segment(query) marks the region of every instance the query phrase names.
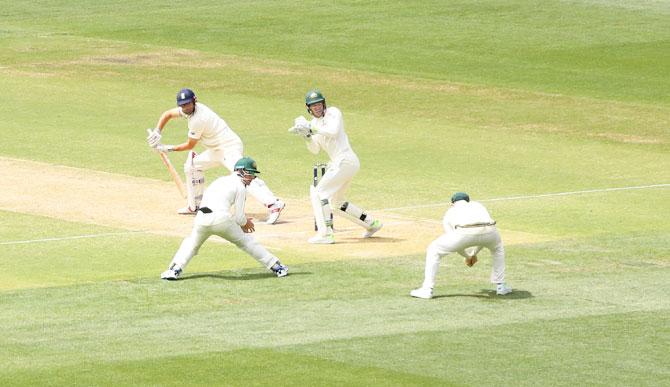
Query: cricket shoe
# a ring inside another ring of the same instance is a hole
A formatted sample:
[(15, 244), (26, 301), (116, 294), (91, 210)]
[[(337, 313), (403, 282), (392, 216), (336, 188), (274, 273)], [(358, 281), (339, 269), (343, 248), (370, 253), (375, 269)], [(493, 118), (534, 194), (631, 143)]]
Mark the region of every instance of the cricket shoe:
[(314, 244), (333, 244), (335, 243), (333, 234), (329, 234), (323, 235), (318, 234), (308, 240), (309, 243)]
[(197, 209), (193, 210), (188, 206), (187, 206), (177, 210), (177, 213), (181, 215), (194, 215), (197, 213)]
[(168, 280), (178, 280), (181, 275), (182, 271), (182, 269), (169, 269), (167, 270), (161, 274), (161, 279)]
[(278, 200), (273, 204), (268, 207), (268, 208), (270, 212), (268, 217), (265, 223), (271, 225), (276, 223), (279, 218), (281, 213), (285, 206), (284, 202), (280, 200)]
[(504, 295), (508, 294), (512, 292), (512, 288), (507, 286), (505, 283), (498, 283), (496, 287), (496, 294), (499, 295)]
[(379, 220), (375, 220), (363, 235), (363, 238), (369, 238), (371, 237), (383, 227), (383, 225)]
[(271, 269), (275, 274), (278, 278), (284, 277), (288, 275), (288, 267), (281, 264), (278, 261)]
[(433, 295), (433, 290), (430, 288), (421, 287), (413, 290), (410, 293), (411, 296), (417, 298), (427, 299), (431, 299)]

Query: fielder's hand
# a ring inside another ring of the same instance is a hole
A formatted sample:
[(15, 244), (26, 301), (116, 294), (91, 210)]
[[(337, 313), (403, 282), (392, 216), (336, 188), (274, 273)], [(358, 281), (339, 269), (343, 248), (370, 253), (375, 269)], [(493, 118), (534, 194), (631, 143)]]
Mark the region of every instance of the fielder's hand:
[(471, 267), (476, 264), (478, 260), (476, 255), (474, 255), (470, 257), (465, 259), (465, 264), (469, 267)]
[(241, 226), (242, 230), (246, 233), (251, 233), (255, 231), (255, 228), (252, 218), (247, 218), (247, 223), (243, 226)]
[(154, 148), (155, 147), (159, 144), (162, 137), (162, 136), (159, 129), (155, 128), (156, 129), (147, 129), (148, 137), (147, 136), (147, 141), (150, 147)]

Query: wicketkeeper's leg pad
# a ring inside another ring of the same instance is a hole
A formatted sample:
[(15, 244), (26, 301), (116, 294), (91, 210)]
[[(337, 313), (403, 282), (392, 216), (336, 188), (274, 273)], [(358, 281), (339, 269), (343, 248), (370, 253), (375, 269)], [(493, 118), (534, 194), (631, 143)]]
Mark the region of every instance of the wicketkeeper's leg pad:
[(372, 224), (375, 220), (373, 216), (369, 214), (364, 210), (349, 202), (345, 201), (344, 202), (338, 203), (334, 206), (335, 212), (356, 224), (357, 224), (364, 228), (368, 229)]
[(318, 233), (324, 235), (332, 233), (332, 211), (328, 199), (320, 199), (316, 188), (310, 185), (310, 197)]

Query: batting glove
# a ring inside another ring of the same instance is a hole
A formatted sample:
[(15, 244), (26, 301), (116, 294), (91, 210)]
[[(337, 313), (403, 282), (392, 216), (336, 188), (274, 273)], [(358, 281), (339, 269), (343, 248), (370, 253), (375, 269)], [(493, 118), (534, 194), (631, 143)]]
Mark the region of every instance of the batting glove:
[(174, 150), (174, 145), (166, 145), (159, 143), (153, 148), (160, 152), (164, 153), (171, 152)]
[(148, 137), (147, 136), (147, 141), (150, 147), (154, 147), (158, 145), (159, 144), (162, 137), (162, 136), (159, 129), (155, 128), (156, 129), (147, 129)]

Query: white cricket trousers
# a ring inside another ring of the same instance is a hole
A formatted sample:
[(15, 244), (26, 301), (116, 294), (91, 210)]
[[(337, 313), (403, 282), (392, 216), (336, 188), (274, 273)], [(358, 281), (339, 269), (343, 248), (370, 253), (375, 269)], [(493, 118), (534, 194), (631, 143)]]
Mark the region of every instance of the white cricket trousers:
[[(225, 146), (207, 149), (203, 153), (196, 155), (193, 160), (194, 168), (204, 171), (216, 167), (223, 166), (233, 173), (235, 163), (243, 157), (243, 147), (241, 142), (239, 143), (232, 143)], [(261, 178), (255, 178), (247, 188), (248, 193), (259, 202), (267, 207), (269, 207), (277, 201), (277, 198)]]
[(329, 199), (333, 205), (338, 205), (344, 200), (344, 196), (349, 187), (352, 180), (360, 168), (360, 163), (356, 155), (352, 153), (345, 157), (330, 162), (325, 174), (321, 178), (316, 188), (319, 199)]
[(492, 270), (490, 279), (492, 283), (499, 283), (504, 282), (505, 272), (505, 256), (504, 247), (499, 232), (495, 226), (485, 226), (487, 227), (458, 228), (453, 231), (447, 232), (432, 242), (427, 249), (425, 269), (425, 275), (423, 287), (432, 289), (435, 285), (435, 279), (438, 271), (440, 260), (443, 256), (455, 252), (467, 258), (466, 248), (476, 248), (475, 252), (482, 248), (486, 248), (492, 253)]
[(218, 214), (215, 212), (207, 214), (199, 212), (196, 216), (191, 234), (186, 238), (182, 242), (172, 261), (179, 267), (184, 269), (189, 262), (198, 252), (203, 243), (212, 235), (217, 235), (229, 241), (258, 261), (262, 265), (269, 269), (278, 261), (278, 258), (272, 254), (264, 247), (250, 234), (244, 233), (239, 225), (227, 214)]
[[(359, 207), (351, 202), (347, 202), (347, 211), (342, 211), (341, 207), (345, 200), (345, 195), (350, 185), (353, 178), (360, 169), (360, 163), (358, 157), (352, 152), (348, 152), (337, 159), (330, 162), (324, 175), (320, 180), (316, 187), (316, 194), (320, 200), (328, 199), (331, 209), (336, 215), (341, 216), (368, 230), (374, 221), (374, 216), (366, 213), (364, 209)], [(315, 217), (319, 220), (319, 214), (315, 211), (322, 211), (325, 209), (314, 207)], [(325, 219), (329, 218), (330, 211), (326, 210), (323, 215)], [(364, 220), (359, 219), (364, 212), (367, 216)]]

